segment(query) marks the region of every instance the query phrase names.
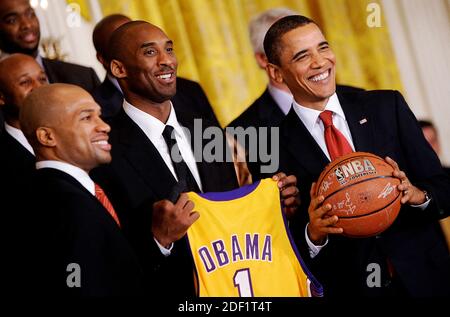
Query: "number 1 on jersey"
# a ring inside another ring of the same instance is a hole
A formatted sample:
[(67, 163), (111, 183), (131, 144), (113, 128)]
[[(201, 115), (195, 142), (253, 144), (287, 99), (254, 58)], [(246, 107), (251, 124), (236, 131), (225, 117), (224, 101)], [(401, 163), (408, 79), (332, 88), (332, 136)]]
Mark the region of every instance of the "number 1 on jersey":
[(241, 297), (254, 297), (251, 280), (250, 271), (247, 267), (246, 269), (241, 269), (236, 271), (233, 278), (234, 284), (234, 286), (238, 288), (240, 298)]

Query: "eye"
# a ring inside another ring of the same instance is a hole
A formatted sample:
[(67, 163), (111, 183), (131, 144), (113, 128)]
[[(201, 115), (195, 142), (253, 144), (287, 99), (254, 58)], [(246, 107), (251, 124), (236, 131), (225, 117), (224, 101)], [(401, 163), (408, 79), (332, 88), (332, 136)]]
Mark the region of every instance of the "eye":
[(169, 47), (165, 50), (169, 53), (173, 53), (174, 51), (173, 47)]
[(27, 86), (31, 84), (31, 79), (26, 79), (19, 82), (20, 87), (21, 86)]
[(16, 17), (10, 17), (6, 19), (5, 22), (7, 24), (11, 25), (16, 23), (17, 21)]
[(92, 117), (91, 115), (86, 115), (82, 117), (81, 120), (84, 121), (90, 121)]
[(154, 49), (149, 49), (145, 51), (144, 50), (144, 55), (152, 56), (156, 54), (156, 50)]
[(47, 83), (47, 77), (43, 76), (39, 78), (39, 82), (42, 83)]

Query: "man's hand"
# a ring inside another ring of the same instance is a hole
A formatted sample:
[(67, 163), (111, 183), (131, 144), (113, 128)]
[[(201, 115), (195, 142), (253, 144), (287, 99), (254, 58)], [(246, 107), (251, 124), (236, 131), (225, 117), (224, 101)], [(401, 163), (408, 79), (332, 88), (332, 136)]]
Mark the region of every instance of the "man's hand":
[(315, 245), (323, 245), (326, 240), (328, 234), (339, 234), (343, 233), (343, 229), (338, 227), (333, 226), (338, 222), (338, 218), (336, 215), (330, 216), (328, 213), (333, 207), (329, 204), (322, 205), (324, 198), (323, 196), (315, 196), (315, 187), (316, 183), (313, 183), (311, 187), (310, 193), (311, 201), (308, 209), (309, 217), (310, 221), (307, 229), (308, 235), (311, 241)]
[(282, 205), (283, 203), (285, 213), (288, 218), (292, 216), (296, 211), (300, 204), (299, 191), (297, 187), (296, 188), (297, 180), (294, 175), (287, 176), (281, 172), (272, 177), (273, 180), (278, 181), (277, 185), (280, 191)]
[(179, 196), (178, 201), (174, 204), (168, 200), (159, 201), (153, 204), (152, 225), (152, 232), (155, 239), (163, 246), (167, 248), (172, 243), (182, 238), (186, 233), (188, 229), (200, 216), (198, 212), (193, 211), (194, 203), (188, 199), (188, 195), (184, 193)]
[(384, 158), (388, 164), (389, 163), (394, 169), (393, 176), (401, 180), (401, 184), (397, 186), (397, 189), (403, 193), (403, 196), (401, 200), (401, 204), (416, 205), (420, 205), (426, 202), (426, 198), (424, 192), (413, 185), (411, 183), (404, 172), (400, 170), (398, 164), (393, 160), (389, 157)]

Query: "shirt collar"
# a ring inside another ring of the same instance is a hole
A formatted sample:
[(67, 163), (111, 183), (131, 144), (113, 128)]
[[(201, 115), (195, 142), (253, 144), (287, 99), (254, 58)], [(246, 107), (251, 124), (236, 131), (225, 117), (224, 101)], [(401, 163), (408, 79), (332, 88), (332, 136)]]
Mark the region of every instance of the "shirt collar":
[(82, 169), (76, 166), (64, 162), (52, 160), (46, 160), (44, 161), (40, 161), (36, 162), (36, 169), (49, 168), (57, 169), (68, 174), (74, 178), (86, 189), (93, 195), (95, 196), (95, 184), (91, 178), (90, 178), (88, 173)]
[(166, 123), (161, 122), (160, 120), (145, 112), (132, 105), (128, 102), (125, 99), (123, 105), (124, 110), (129, 117), (135, 122), (153, 143), (157, 143), (157, 142), (161, 137), (166, 125), (171, 125), (174, 129), (176, 133), (181, 136), (183, 132), (182, 128), (177, 119), (176, 113), (172, 103), (170, 103), (171, 107), (170, 112), (168, 119)]
[(269, 84), (268, 87), (269, 92), (272, 97), (275, 101), (283, 113), (284, 113), (286, 116), (289, 111), (292, 105), (293, 99), (293, 97), (291, 93), (284, 91)]
[(8, 133), (18, 142), (25, 148), (34, 156), (35, 156), (34, 150), (33, 149), (29, 143), (25, 136), (21, 130), (14, 127), (5, 122), (5, 131)]
[[(295, 111), (306, 127), (310, 132), (316, 124), (319, 124), (320, 120), (319, 116), (322, 111), (317, 110), (306, 107), (299, 104), (294, 100), (293, 102)], [(345, 115), (343, 111), (336, 93), (334, 93), (329, 99), (324, 110), (328, 110), (331, 111), (345, 120)]]

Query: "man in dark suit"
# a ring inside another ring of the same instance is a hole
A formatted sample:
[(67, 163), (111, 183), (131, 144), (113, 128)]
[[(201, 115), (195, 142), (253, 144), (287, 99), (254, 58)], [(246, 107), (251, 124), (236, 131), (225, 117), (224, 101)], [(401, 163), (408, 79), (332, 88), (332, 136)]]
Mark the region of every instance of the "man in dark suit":
[[(19, 207), (23, 199), (22, 193), (28, 189), (35, 167), (35, 158), (34, 151), (22, 132), (19, 120), (19, 112), (26, 96), (35, 88), (47, 83), (47, 79), (43, 70), (32, 57), (22, 54), (13, 54), (0, 62), (0, 108), (6, 120), (0, 133), (0, 173), (3, 185), (0, 194), (0, 198), (3, 222), (9, 224), (2, 229), (1, 247), (4, 255), (2, 263), (2, 271), (9, 272), (18, 268), (18, 261), (26, 243), (22, 233), (19, 229), (23, 227), (24, 217)], [(20, 293), (22, 284), (16, 279), (17, 275), (8, 274), (3, 280), (3, 284), (10, 294)]]
[[(112, 128), (111, 139), (113, 160), (111, 164), (94, 170), (93, 177), (104, 187), (117, 209), (123, 224), (123, 229), (128, 235), (141, 259), (144, 267), (157, 296), (185, 296), (194, 294), (192, 261), (184, 237), (188, 227), (199, 217), (198, 213), (175, 213), (173, 209), (180, 205), (191, 204), (183, 193), (178, 199), (177, 193), (190, 190), (206, 192), (230, 190), (238, 186), (232, 163), (221, 161), (206, 162), (205, 160), (199, 161), (195, 156), (186, 132), (182, 127), (186, 127), (191, 135), (195, 135), (192, 114), (189, 109), (175, 109), (170, 100), (176, 92), (176, 79), (177, 61), (173, 51), (173, 43), (161, 29), (144, 21), (134, 21), (123, 25), (115, 31), (110, 41), (112, 74), (117, 78), (125, 98), (123, 108), (111, 123)], [(296, 203), (295, 178), (278, 175), (283, 198), (286, 205), (291, 206)], [(174, 157), (173, 147), (167, 138), (171, 138), (178, 146), (181, 160)], [(201, 125), (205, 128), (215, 125), (204, 118)], [(203, 140), (195, 139), (194, 143), (203, 151)], [(127, 46), (121, 45), (126, 38)]]
[(28, 254), (30, 260), (34, 267), (31, 274), (37, 274), (37, 280), (29, 278), (28, 287), (37, 289), (39, 295), (96, 296), (140, 295), (143, 287), (142, 271), (139, 263), (132, 249), (122, 233), (120, 220), (102, 189), (92, 181), (88, 174), (90, 170), (101, 164), (105, 164), (111, 161), (111, 146), (108, 142), (110, 127), (100, 119), (100, 109), (88, 92), (77, 86), (65, 84), (52, 84), (35, 89), (25, 100), (20, 115), (20, 123), (27, 138), (37, 155), (36, 172), (30, 199), (33, 204), (23, 211), (28, 217), (30, 230), (26, 233), (30, 238), (26, 250), (31, 249)]
[(50, 83), (60, 82), (74, 84), (79, 86), (91, 92), (100, 84), (98, 77), (93, 69), (75, 64), (43, 58), (39, 55), (38, 50), (40, 38), (40, 29), (39, 22), (32, 7), (30, 5), (30, 1), (26, 0), (4, 0), (0, 2), (0, 49), (3, 54), (21, 53), (29, 55), (36, 59), (46, 73)]
[[(93, 94), (94, 98), (102, 108), (102, 116), (105, 118), (110, 118), (116, 115), (122, 107), (123, 101), (123, 94), (117, 80), (111, 73), (108, 55), (110, 38), (114, 31), (123, 24), (132, 21), (129, 17), (119, 14), (113, 14), (105, 17), (96, 24), (93, 33), (93, 43), (97, 53), (97, 58), (107, 71), (107, 75), (101, 85), (94, 90)], [(219, 124), (205, 93), (199, 84), (195, 82), (181, 77), (177, 77), (177, 93), (173, 96), (172, 101), (174, 106), (177, 111), (191, 112), (193, 118), (198, 117), (203, 117), (218, 125)]]
[(13, 54), (0, 62), (0, 106), (5, 119), (4, 125), (5, 129), (0, 135), (0, 147), (2, 154), (0, 157), (0, 166), (2, 178), (8, 180), (8, 189), (14, 192), (21, 184), (24, 180), (29, 179), (31, 174), (34, 169), (35, 159), (33, 150), (22, 133), (19, 121), (19, 111), (26, 96), (34, 89), (44, 84), (47, 84), (47, 79), (43, 70), (33, 58), (27, 55), (21, 54)]
[[(299, 13), (287, 8), (271, 8), (259, 14), (252, 19), (249, 24), (249, 34), (256, 62), (260, 68), (266, 72), (269, 82), (262, 95), (255, 100), (245, 111), (229, 124), (230, 127), (236, 127), (240, 126), (245, 128), (250, 127), (278, 127), (291, 108), (293, 97), (288, 86), (284, 83), (279, 83), (272, 79), (267, 72), (267, 67), (268, 62), (263, 45), (264, 37), (271, 25), (281, 18), (291, 15), (296, 15)], [(337, 91), (362, 91), (363, 89), (350, 86), (341, 85), (337, 85)]]
[[(267, 32), (263, 45), (269, 61), (269, 73), (274, 80), (287, 84), (294, 96), (294, 105), (280, 127), (280, 167), (299, 178), (303, 209), (297, 213), (298, 217), (291, 225), (297, 241), (310, 251), (303, 256), (311, 263), (319, 281), (323, 284), (326, 296), (406, 294), (416, 296), (448, 295), (450, 291), (450, 259), (437, 220), (450, 211), (450, 180), (441, 168), (438, 158), (426, 141), (413, 114), (400, 94), (393, 91), (344, 92), (335, 93), (335, 56), (319, 28), (312, 20), (301, 16), (290, 16), (278, 20)], [(332, 126), (353, 150), (371, 152), (385, 158), (394, 168), (393, 176), (402, 180), (397, 189), (403, 193), (401, 211), (395, 223), (385, 232), (375, 237), (360, 239), (342, 237), (337, 216), (329, 216), (330, 204), (322, 205), (323, 197), (315, 197), (311, 185), (330, 160), (332, 144), (324, 135), (324, 114), (332, 117)], [(369, 282), (373, 264), (378, 265), (381, 282), (374, 285)]]

